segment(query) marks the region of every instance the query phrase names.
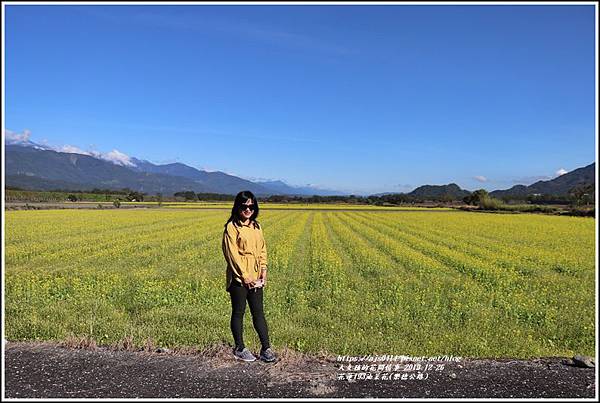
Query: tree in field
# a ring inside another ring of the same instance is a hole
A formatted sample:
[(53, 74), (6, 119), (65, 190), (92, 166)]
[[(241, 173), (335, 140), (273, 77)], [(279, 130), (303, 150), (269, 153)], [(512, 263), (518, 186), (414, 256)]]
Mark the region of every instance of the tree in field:
[(483, 199), (489, 198), (489, 196), (488, 192), (484, 189), (480, 189), (475, 191), (469, 195), (464, 197), (463, 200), (466, 203), (472, 205), (480, 205)]
[(444, 203), (448, 203), (453, 201), (455, 197), (448, 193), (444, 193), (439, 197), (439, 201)]
[(144, 199), (144, 194), (140, 192), (132, 191), (131, 191), (127, 194), (126, 199), (129, 201), (143, 201)]
[(185, 201), (195, 200), (197, 197), (194, 191), (183, 191), (185, 192), (180, 192), (174, 193), (174, 196), (177, 197), (184, 197)]
[(593, 203), (595, 194), (595, 184), (586, 184), (584, 185), (578, 185), (574, 187), (569, 191), (569, 195), (570, 195), (575, 205), (588, 205)]

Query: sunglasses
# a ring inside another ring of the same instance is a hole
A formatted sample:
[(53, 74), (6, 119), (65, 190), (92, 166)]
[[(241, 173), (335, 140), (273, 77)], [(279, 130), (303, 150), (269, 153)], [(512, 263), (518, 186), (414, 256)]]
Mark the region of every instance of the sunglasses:
[(248, 209), (251, 211), (254, 211), (254, 204), (248, 205), (244, 204), (240, 206), (240, 210), (242, 211), (246, 211), (244, 210)]

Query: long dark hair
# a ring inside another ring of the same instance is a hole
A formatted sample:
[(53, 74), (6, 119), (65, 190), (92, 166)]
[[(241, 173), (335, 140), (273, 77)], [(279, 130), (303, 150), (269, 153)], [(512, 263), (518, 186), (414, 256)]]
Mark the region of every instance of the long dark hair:
[(247, 202), (248, 200), (252, 200), (254, 207), (253, 213), (249, 220), (253, 223), (255, 228), (260, 229), (260, 225), (256, 220), (259, 214), (259, 206), (256, 198), (251, 191), (245, 190), (247, 191), (242, 191), (237, 194), (231, 211), (231, 215), (225, 224), (225, 228), (229, 222), (233, 222), (235, 225), (240, 226), (242, 225), (240, 218), (240, 210), (241, 206)]

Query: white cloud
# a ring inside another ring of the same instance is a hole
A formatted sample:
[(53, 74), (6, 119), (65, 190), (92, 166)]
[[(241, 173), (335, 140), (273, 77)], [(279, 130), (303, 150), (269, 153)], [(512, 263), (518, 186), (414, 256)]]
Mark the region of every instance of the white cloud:
[(112, 162), (117, 165), (128, 166), (136, 166), (131, 160), (131, 158), (125, 154), (115, 149), (110, 152), (105, 154), (102, 154), (100, 158), (104, 159), (108, 161)]
[(474, 176), (474, 179), (480, 182), (487, 182), (488, 180), (485, 176), (477, 175), (479, 176)]
[(556, 177), (561, 176), (565, 174), (569, 172), (563, 168), (560, 168), (559, 170), (555, 172)]
[(7, 129), (5, 129), (5, 135), (6, 141), (7, 139), (9, 143), (13, 143), (28, 142), (31, 135), (31, 134), (30, 130), (26, 129), (21, 133), (17, 133)]
[(19, 133), (6, 129), (4, 130), (5, 137), (5, 144), (10, 145), (17, 145), (29, 147), (36, 149), (43, 150), (54, 150), (54, 148), (47, 144), (46, 140), (44, 144), (35, 143), (30, 140), (31, 135), (31, 131), (27, 129), (24, 129), (23, 132)]
[(512, 183), (516, 184), (520, 184), (529, 185), (534, 183), (538, 181), (546, 181), (552, 179), (551, 177), (546, 175), (541, 175), (543, 176), (530, 176), (512, 179)]
[(55, 148), (56, 151), (67, 153), (73, 153), (86, 155), (91, 156), (92, 154), (77, 147), (69, 145), (65, 145), (59, 148)]
[(136, 166), (129, 156), (115, 149), (107, 153), (91, 150), (86, 151), (76, 146), (70, 145), (64, 145), (60, 147), (52, 146), (48, 144), (47, 140), (43, 140), (44, 145), (41, 147), (37, 144), (30, 141), (31, 133), (29, 130), (25, 129), (22, 133), (18, 133), (5, 129), (5, 137), (8, 144), (21, 144), (34, 147), (34, 148), (49, 149), (59, 152), (81, 154), (86, 155), (105, 160), (117, 165), (134, 167)]
[(206, 166), (202, 166), (199, 168), (201, 171), (210, 172), (217, 172), (220, 170), (212, 168)]
[(255, 177), (249, 176), (244, 178), (245, 179), (255, 182), (270, 182), (279, 181), (283, 182), (287, 184), (287, 182), (279, 178), (267, 177)]
[(72, 153), (86, 155), (96, 158), (111, 162), (116, 165), (127, 166), (136, 166), (131, 160), (129, 156), (115, 149), (108, 153), (104, 153), (94, 150), (88, 150), (90, 151), (83, 150), (78, 147), (70, 145), (64, 145), (61, 147), (54, 147), (53, 149), (56, 151), (66, 153)]

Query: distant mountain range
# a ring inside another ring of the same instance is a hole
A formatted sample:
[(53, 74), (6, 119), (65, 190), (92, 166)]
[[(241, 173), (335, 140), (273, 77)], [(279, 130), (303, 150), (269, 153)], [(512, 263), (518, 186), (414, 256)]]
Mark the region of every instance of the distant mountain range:
[[(521, 197), (525, 197), (529, 195), (550, 195), (563, 196), (567, 195), (572, 188), (578, 185), (595, 184), (595, 162), (585, 167), (576, 169), (551, 180), (540, 181), (528, 186), (522, 185), (518, 185), (506, 190), (495, 190), (489, 193), (492, 197), (501, 198), (506, 196)], [(461, 199), (472, 192), (462, 189), (456, 184), (452, 183), (447, 185), (424, 185), (419, 187), (408, 193), (401, 193), (421, 199), (434, 198), (440, 198), (441, 196), (448, 195), (456, 199)], [(375, 196), (395, 194), (400, 193), (380, 193)]]
[(59, 152), (38, 144), (28, 141), (17, 144), (6, 144), (5, 149), (6, 158), (5, 165), (6, 185), (27, 189), (51, 190), (56, 189), (89, 190), (94, 188), (109, 189), (118, 189), (127, 188), (149, 194), (163, 193), (164, 195), (182, 191), (190, 191), (206, 193), (236, 194), (241, 190), (250, 190), (258, 196), (268, 196), (274, 194), (301, 195), (342, 195), (342, 192), (308, 187), (293, 187), (281, 181), (267, 182), (254, 182), (220, 172), (210, 172), (199, 170), (181, 163), (158, 165), (142, 160), (131, 158), (128, 164), (119, 165), (96, 156), (75, 153)]
[(496, 190), (489, 193), (493, 197), (500, 198), (506, 196), (524, 196), (537, 194), (542, 195), (546, 194), (551, 195), (567, 195), (572, 188), (579, 185), (595, 184), (595, 162), (590, 165), (576, 169), (551, 180), (540, 181), (528, 186), (522, 185), (518, 185), (506, 190)]
[[(308, 187), (293, 187), (281, 181), (251, 181), (221, 172), (209, 172), (197, 169), (181, 163), (157, 165), (148, 161), (132, 158), (125, 160), (107, 160), (106, 156), (99, 154), (86, 155), (73, 152), (61, 152), (27, 140), (6, 144), (5, 175), (6, 185), (25, 189), (48, 190), (58, 189), (89, 190), (95, 188), (116, 190), (126, 188), (149, 194), (163, 193), (167, 195), (182, 191), (190, 191), (206, 193), (235, 194), (241, 190), (250, 190), (258, 196), (281, 195), (345, 195), (341, 192)], [(538, 194), (565, 195), (576, 185), (595, 184), (595, 162), (585, 167), (577, 169), (551, 180), (537, 182), (529, 186), (517, 185), (505, 190), (495, 190), (489, 193), (492, 197), (523, 196)], [(460, 188), (456, 183), (445, 185), (423, 185), (406, 194), (422, 199), (433, 198), (449, 195), (456, 199), (461, 199), (472, 192)], [(380, 193), (376, 196), (394, 193)]]

